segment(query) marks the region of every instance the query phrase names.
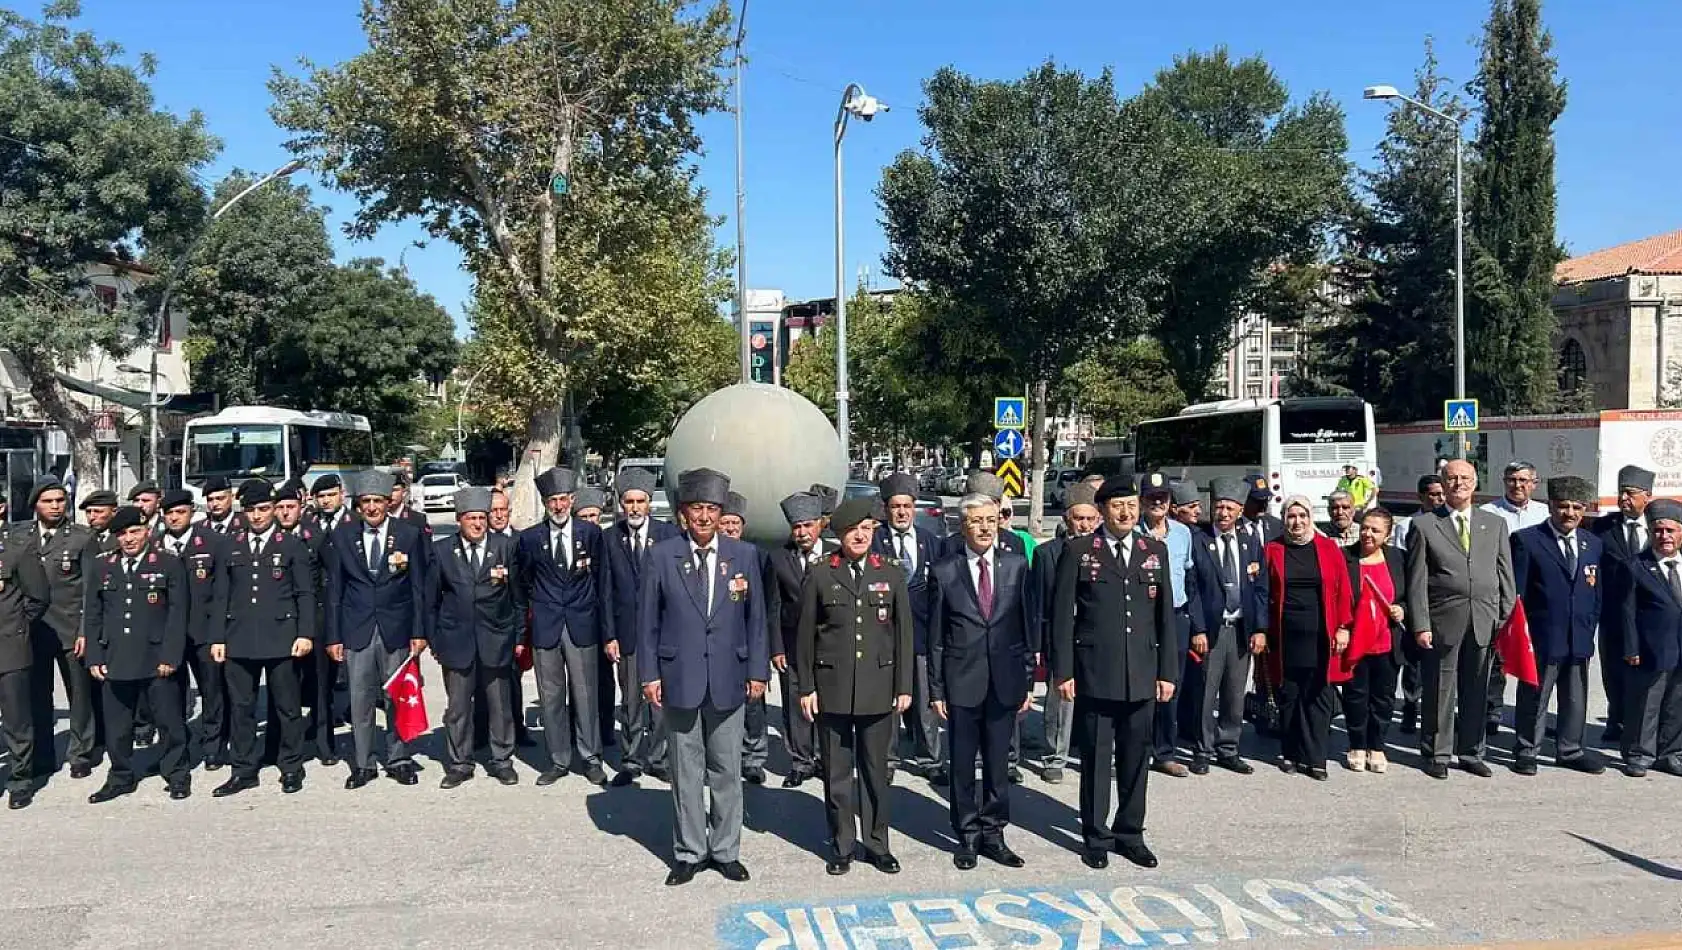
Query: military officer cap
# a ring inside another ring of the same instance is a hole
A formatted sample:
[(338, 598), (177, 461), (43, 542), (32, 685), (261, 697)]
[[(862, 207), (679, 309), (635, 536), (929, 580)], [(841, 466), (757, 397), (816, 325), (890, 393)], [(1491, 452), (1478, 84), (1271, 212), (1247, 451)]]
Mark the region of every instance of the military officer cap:
[(459, 489), (453, 496), (454, 508), (457, 516), (473, 512), (488, 513), (490, 506), (492, 495), (491, 491), (486, 488), (469, 486)]
[(599, 489), (591, 486), (586, 486), (577, 490), (574, 500), (573, 511), (581, 511), (591, 509), (601, 510), (605, 509), (608, 499), (606, 493)]
[(780, 504), (782, 511), (790, 525), (819, 520), (822, 516), (822, 500), (809, 492), (796, 492), (784, 498)]
[(1645, 513), (1649, 523), (1655, 523), (1660, 520), (1669, 521), (1682, 526), (1682, 503), (1668, 499), (1659, 499), (1654, 501), (1646, 508)]
[(193, 507), (194, 501), (192, 493), (184, 489), (173, 489), (163, 494), (160, 504), (160, 510), (166, 511), (181, 506)]
[(570, 495), (576, 492), (578, 485), (577, 474), (566, 467), (553, 467), (537, 476), (536, 483), (540, 497), (545, 499), (557, 495)]
[(1101, 506), (1106, 504), (1110, 499), (1133, 497), (1138, 496), (1138, 489), (1134, 477), (1130, 475), (1117, 475), (1108, 477), (1097, 491), (1095, 497), (1097, 504)]
[(285, 500), (296, 501), (302, 501), (302, 490), (292, 479), (275, 488), (274, 499), (277, 502)]
[(271, 503), (276, 500), (275, 489), (272, 483), (260, 478), (253, 478), (241, 484), (239, 491), (239, 499), (241, 506), (247, 508), (264, 503)]
[(1200, 493), (1194, 481), (1187, 479), (1180, 479), (1172, 482), (1170, 490), (1172, 504), (1178, 506), (1189, 505), (1200, 501)]
[(1161, 494), (1172, 494), (1172, 482), (1167, 473), (1159, 470), (1147, 474), (1141, 479), (1140, 490), (1142, 495)]
[(1656, 475), (1651, 471), (1635, 465), (1630, 465), (1619, 469), (1617, 485), (1619, 489), (1630, 488), (1637, 489), (1650, 494), (1653, 489)]
[(747, 499), (739, 493), (731, 491), (727, 493), (725, 504), (721, 508), (721, 514), (728, 515), (734, 515), (745, 520), (747, 509)]
[(232, 491), (232, 486), (230, 481), (226, 476), (218, 475), (214, 475), (206, 478), (202, 490), (205, 495), (211, 494), (222, 491)]
[(370, 496), (389, 498), (394, 484), (394, 479), (392, 473), (376, 469), (368, 469), (356, 474), (353, 480), (355, 499)]
[(147, 494), (154, 494), (161, 495), (161, 491), (156, 483), (151, 481), (144, 481), (135, 485), (130, 491), (128, 495), (128, 501), (136, 501), (141, 496)]
[(108, 526), (108, 530), (114, 535), (119, 534), (128, 528), (140, 526), (146, 522), (140, 509), (135, 506), (123, 506), (118, 509)]
[(1252, 470), (1246, 473), (1244, 480), (1248, 493), (1247, 498), (1237, 498), (1231, 499), (1241, 503), (1247, 500), (1254, 501), (1271, 500), (1273, 494), (1265, 474), (1258, 470)]
[(807, 490), (813, 495), (820, 499), (822, 514), (829, 517), (836, 509), (840, 500), (839, 492), (832, 487), (819, 483), (815, 483)]
[(615, 482), (615, 490), (620, 498), (631, 491), (639, 491), (646, 495), (652, 500), (656, 481), (655, 475), (645, 469), (632, 467), (626, 469), (619, 474)]
[(32, 487), (28, 499), (28, 505), (32, 507), (37, 503), (43, 493), (52, 490), (65, 491), (64, 486), (57, 478), (47, 477), (36, 480)]
[(979, 494), (992, 498), (996, 501), (1002, 500), (1005, 493), (1003, 480), (993, 473), (979, 472), (967, 478), (966, 489), (968, 493)]
[(1210, 494), (1212, 502), (1230, 501), (1242, 504), (1249, 498), (1255, 496), (1254, 487), (1241, 480), (1229, 477), (1221, 477), (1211, 480)]
[(282, 483), (280, 489), (290, 489), (297, 493), (298, 498), (302, 498), (306, 491), (305, 486), (301, 478), (293, 477)]
[(728, 476), (708, 468), (700, 468), (683, 472), (679, 475), (677, 498), (679, 505), (698, 504), (712, 504), (722, 508), (728, 501), (730, 480)]
[(831, 525), (838, 534), (847, 532), (861, 523), (872, 518), (876, 500), (861, 497), (848, 500), (837, 507), (831, 516)]
[(1547, 482), (1547, 496), (1550, 501), (1568, 501), (1588, 505), (1594, 501), (1594, 491), (1588, 480), (1578, 476), (1567, 475), (1549, 478)]
[(916, 478), (906, 473), (899, 472), (891, 475), (880, 483), (879, 488), (881, 500), (887, 501), (896, 496), (909, 496), (914, 500), (917, 496), (919, 489), (919, 484)]
[(115, 492), (101, 489), (91, 492), (83, 498), (78, 507), (83, 510), (95, 507), (115, 507), (119, 504), (119, 500)]
[(1096, 506), (1096, 495), (1097, 489), (1093, 486), (1082, 482), (1070, 485), (1066, 491), (1064, 504), (1065, 510), (1081, 505)]
[(343, 485), (341, 477), (337, 474), (324, 474), (316, 478), (311, 485), (310, 491), (312, 496), (321, 494), (327, 491), (335, 489), (342, 489)]

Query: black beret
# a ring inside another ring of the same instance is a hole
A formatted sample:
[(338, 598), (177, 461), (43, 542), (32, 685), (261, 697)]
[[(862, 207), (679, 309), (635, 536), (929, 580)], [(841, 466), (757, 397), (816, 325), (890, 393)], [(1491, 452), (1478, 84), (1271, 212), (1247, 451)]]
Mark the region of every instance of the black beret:
[(63, 484), (56, 478), (48, 477), (37, 480), (33, 485), (28, 497), (28, 505), (32, 507), (36, 504), (43, 493), (52, 490), (65, 491)]
[(132, 501), (137, 500), (142, 494), (157, 494), (161, 495), (161, 490), (155, 482), (148, 481), (144, 481), (135, 485), (128, 494), (128, 500)]
[(191, 507), (194, 503), (193, 494), (185, 489), (173, 489), (164, 493), (160, 502), (160, 510), (166, 511), (183, 505)]
[(275, 499), (275, 489), (271, 482), (261, 478), (252, 478), (241, 484), (238, 495), (241, 507), (249, 507), (264, 503), (272, 503)]
[(837, 507), (830, 517), (832, 527), (838, 534), (847, 532), (861, 523), (872, 518), (877, 500), (863, 497), (848, 500)]
[(130, 527), (136, 527), (145, 524), (144, 517), (140, 509), (134, 506), (123, 506), (118, 509), (108, 526), (108, 530), (113, 534), (118, 534)]
[(300, 487), (290, 480), (274, 490), (273, 500), (277, 502), (282, 500), (301, 501), (302, 497)]
[(78, 506), (81, 510), (85, 510), (91, 507), (115, 507), (119, 504), (119, 500), (115, 492), (101, 489), (91, 492), (85, 496)]
[(342, 489), (343, 483), (340, 475), (331, 473), (319, 476), (314, 480), (310, 488), (311, 494), (316, 495), (334, 489)]
[(1132, 475), (1116, 475), (1106, 478), (1096, 494), (1095, 501), (1101, 507), (1114, 498), (1122, 498), (1138, 496), (1138, 488)]
[(226, 476), (218, 475), (214, 475), (206, 478), (202, 488), (203, 494), (207, 495), (222, 491), (229, 491), (233, 488), (230, 481)]

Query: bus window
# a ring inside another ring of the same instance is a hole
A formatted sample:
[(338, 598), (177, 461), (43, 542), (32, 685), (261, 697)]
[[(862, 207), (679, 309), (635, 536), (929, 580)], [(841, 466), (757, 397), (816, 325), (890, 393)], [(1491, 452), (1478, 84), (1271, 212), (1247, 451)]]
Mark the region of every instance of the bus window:
[(1262, 466), (1264, 437), (1263, 412), (1255, 411), (1168, 418), (1143, 424), (1138, 427), (1136, 444), (1138, 468), (1143, 471), (1168, 470), (1194, 466), (1222, 466), (1256, 468)]
[(186, 448), (187, 478), (200, 481), (212, 474), (236, 479), (258, 476), (279, 476), (283, 471), (281, 425), (208, 425), (194, 426), (189, 432)]
[(313, 466), (326, 466), (356, 468), (372, 467), (375, 463), (371, 433), (350, 429), (335, 429), (298, 425), (293, 427), (295, 472), (301, 473)]

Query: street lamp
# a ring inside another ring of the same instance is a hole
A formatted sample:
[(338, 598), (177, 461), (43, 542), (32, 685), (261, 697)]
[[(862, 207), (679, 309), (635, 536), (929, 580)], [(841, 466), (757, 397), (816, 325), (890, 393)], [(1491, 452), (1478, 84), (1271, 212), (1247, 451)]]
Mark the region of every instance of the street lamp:
[(741, 383), (752, 382), (750, 332), (746, 307), (747, 279), (745, 244), (745, 211), (743, 123), (744, 119), (742, 46), (745, 35), (745, 19), (748, 0), (742, 0), (735, 43), (734, 60), (736, 106), (735, 111), (735, 183), (737, 246), (737, 281), (735, 305), (740, 339)]
[(158, 366), (158, 347), (177, 275), (190, 261), (210, 232), (212, 224), (247, 196), (274, 181), (291, 175), (305, 167), (303, 160), (295, 159), (286, 163), (244, 189), (211, 213), (209, 221), (179, 258), (175, 260), (166, 273), (164, 289), (153, 320), (149, 374), (150, 378), (149, 406), (150, 410), (147, 460), (148, 480), (158, 482), (158, 408), (161, 404), (157, 394)]
[(847, 334), (845, 293), (843, 183), (842, 146), (849, 116), (856, 116), (866, 122), (872, 121), (877, 113), (888, 111), (888, 106), (868, 95), (858, 83), (850, 83), (843, 92), (834, 127), (835, 221), (835, 304), (837, 337), (836, 378), (837, 428), (843, 456), (850, 463), (850, 432), (848, 411)]
[[(1464, 268), (1463, 261), (1463, 172), (1461, 120), (1418, 100), (1400, 93), (1393, 85), (1375, 85), (1364, 88), (1363, 98), (1367, 100), (1396, 100), (1413, 107), (1427, 115), (1448, 125), (1454, 130), (1455, 160), (1454, 186), (1455, 190), (1455, 328), (1454, 393), (1456, 401), (1466, 398), (1465, 370)], [(1455, 434), (1456, 459), (1466, 458), (1466, 440), (1463, 435)]]
[(458, 404), (456, 426), (456, 448), (461, 457), (460, 461), (465, 462), (465, 449), (463, 419), (463, 411), (466, 398), (479, 377), (489, 366), (483, 366), (470, 377), (458, 396)]

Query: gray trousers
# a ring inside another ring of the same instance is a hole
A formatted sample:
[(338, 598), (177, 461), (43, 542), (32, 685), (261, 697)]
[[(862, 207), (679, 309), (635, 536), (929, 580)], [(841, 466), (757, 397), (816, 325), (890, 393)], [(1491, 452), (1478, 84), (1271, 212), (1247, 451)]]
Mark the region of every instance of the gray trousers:
[(1244, 700), (1249, 678), (1251, 661), (1248, 640), (1235, 625), (1224, 625), (1216, 635), (1204, 660), (1205, 683), (1195, 755), (1203, 759), (1236, 757), (1239, 753), (1239, 744), (1243, 723)]
[(515, 746), (514, 713), (512, 698), (512, 668), (492, 668), (475, 661), (466, 669), (442, 669), (448, 704), (443, 719), (448, 767), (472, 771), (475, 748), (473, 723), (476, 694), (482, 690), (491, 766), (508, 766)]
[(376, 765), (375, 747), (378, 735), (375, 724), (375, 708), (385, 709), (387, 726), (385, 764), (388, 770), (394, 767), (413, 764), (408, 745), (398, 738), (395, 728), (395, 720), (384, 685), (410, 657), (407, 647), (388, 649), (376, 635), (363, 650), (345, 649), (345, 664), (348, 683), (353, 745), (353, 766), (359, 769), (373, 769)]
[(1045, 743), (1049, 750), (1041, 763), (1046, 768), (1064, 768), (1068, 762), (1075, 707), (1073, 701), (1064, 701), (1055, 685), (1049, 685), (1045, 695), (1043, 722)]
[(586, 768), (601, 765), (601, 740), (596, 696), (597, 668), (600, 649), (597, 645), (576, 646), (563, 633), (561, 645), (555, 648), (534, 650), (534, 666), (538, 684), (540, 717), (553, 769), (570, 769), (575, 756)]
[(744, 736), (742, 765), (743, 769), (764, 767), (768, 754), (769, 743), (768, 738), (767, 703), (762, 696), (759, 700), (746, 700), (744, 706)]
[(1545, 734), (1548, 705), (1551, 697), (1557, 695), (1556, 759), (1562, 763), (1582, 756), (1582, 743), (1586, 725), (1588, 682), (1588, 660), (1575, 660), (1561, 664), (1551, 663), (1540, 666), (1538, 686), (1533, 687), (1521, 681), (1517, 687), (1515, 729), (1515, 757), (1523, 759), (1535, 759)]
[(723, 863), (739, 860), (743, 810), (742, 801), (741, 758), (744, 709), (741, 704), (726, 712), (713, 706), (709, 699), (698, 709), (665, 708), (665, 720), (670, 741), (671, 787), (675, 809), (673, 848), (675, 861), (699, 863), (708, 858)]
[(1622, 756), (1627, 763), (1645, 768), (1657, 760), (1668, 759), (1682, 766), (1682, 670), (1659, 671), (1646, 666), (1630, 667), (1626, 666), (1623, 676), (1625, 705)]
[(621, 703), (619, 710), (622, 733), (621, 744), (622, 765), (635, 767), (644, 771), (652, 769), (664, 770), (667, 766), (667, 741), (662, 707), (647, 702), (644, 698), (635, 656), (622, 656), (616, 667)]
[[(909, 764), (925, 768), (938, 768), (944, 763), (940, 719), (930, 705), (928, 658), (925, 654), (914, 657), (913, 689), (911, 706), (903, 715), (895, 717), (903, 727), (903, 731), (897, 735), (891, 749), (890, 762), (902, 759)], [(902, 747), (910, 750), (901, 755)]]
[(1464, 759), (1482, 758), (1486, 742), (1485, 731), (1490, 664), (1493, 652), (1488, 645), (1479, 645), (1469, 629), (1453, 646), (1446, 646), (1438, 639), (1421, 663), (1423, 703), (1420, 733), (1421, 753), (1438, 762), (1447, 763), (1451, 753)]

